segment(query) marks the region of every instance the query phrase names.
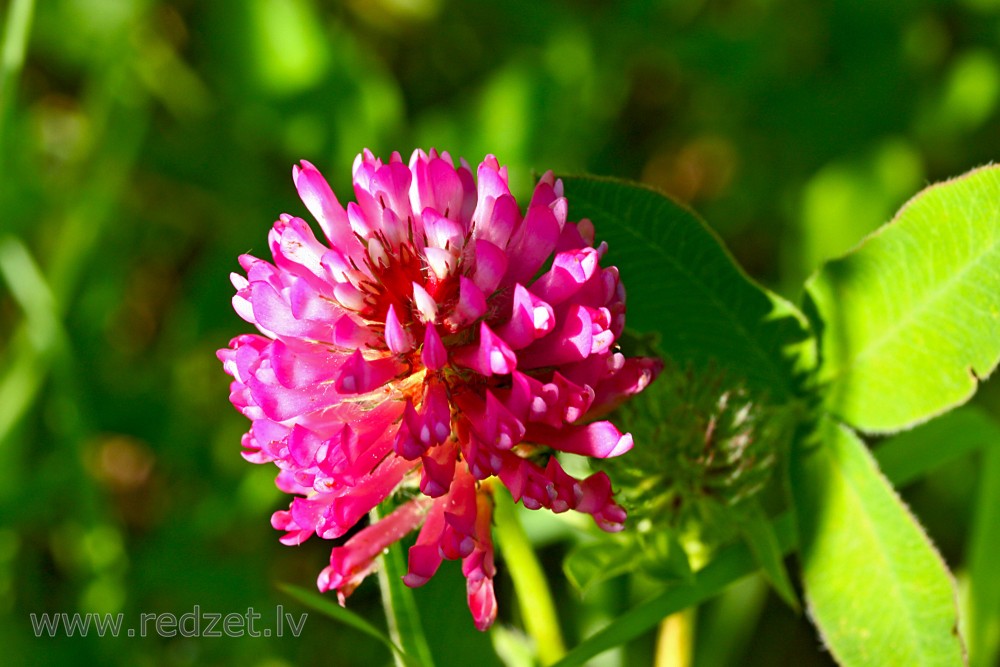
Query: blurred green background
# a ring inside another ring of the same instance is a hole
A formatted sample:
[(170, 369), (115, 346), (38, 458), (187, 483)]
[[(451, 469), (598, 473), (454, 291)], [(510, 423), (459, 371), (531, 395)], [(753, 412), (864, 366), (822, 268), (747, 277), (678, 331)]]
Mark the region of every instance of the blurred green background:
[[(315, 538), (298, 548), (280, 546), (267, 518), (288, 502), (272, 485), (273, 468), (248, 465), (238, 454), (246, 421), (227, 404), (228, 382), (213, 352), (248, 327), (231, 311), (229, 275), (242, 251), (265, 257), (267, 229), (281, 211), (305, 215), (291, 182), (290, 166), (302, 157), (316, 163), (347, 201), (352, 158), (365, 146), (379, 155), (435, 147), (476, 162), (490, 151), (510, 168), (515, 195), (527, 196), (534, 174), (548, 169), (616, 175), (650, 183), (689, 203), (705, 216), (751, 275), (795, 300), (802, 280), (823, 260), (846, 251), (927, 183), (963, 172), (1000, 156), (1000, 2), (753, 0), (459, 2), (455, 0), (178, 0), (21, 0), (1, 4), (6, 36), (0, 84), (0, 646), (5, 664), (217, 665), (386, 665), (390, 655), (374, 641), (311, 613), (301, 638), (33, 638), (30, 612), (124, 612), (126, 628), (143, 612), (245, 612), (251, 605), (267, 619), (278, 604), (297, 614), (304, 610), (273, 587), (283, 581), (310, 588), (331, 547)], [(703, 611), (695, 664), (830, 664), (811, 627), (750, 579)], [(417, 595), (438, 665), (499, 664), (488, 638), (472, 629), (458, 567), (452, 564)], [(952, 567), (960, 571), (975, 485), (976, 460), (950, 465), (905, 493)], [(568, 643), (645, 596), (620, 579), (580, 600), (558, 570), (568, 544), (543, 525), (533, 528), (565, 616)], [(649, 664), (651, 634), (594, 664)], [(382, 625), (375, 581), (356, 591), (350, 607)], [(518, 625), (509, 581), (500, 573), (501, 623)], [(984, 388), (985, 401), (998, 404), (995, 381)]]

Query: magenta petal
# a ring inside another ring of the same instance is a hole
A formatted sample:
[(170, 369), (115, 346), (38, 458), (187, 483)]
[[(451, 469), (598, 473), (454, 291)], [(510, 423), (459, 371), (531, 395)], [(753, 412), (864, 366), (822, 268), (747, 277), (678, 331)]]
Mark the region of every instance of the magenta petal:
[(495, 620), (497, 612), (497, 604), (493, 589), (493, 578), (496, 572), (494, 563), (493, 548), (491, 537), (491, 523), (492, 503), (484, 494), (478, 494), (477, 499), (477, 512), (475, 530), (475, 550), (463, 559), (462, 570), (467, 580), (467, 595), (469, 607), (478, 630), (484, 631), (490, 627)]
[(300, 267), (296, 272), (302, 274), (303, 268), (317, 278), (323, 278), (326, 274), (320, 258), (329, 250), (315, 238), (312, 230), (304, 220), (296, 217), (289, 217), (276, 223), (271, 233), (278, 233), (277, 246), (273, 249), (276, 261), (285, 268), (295, 270)]
[(428, 324), (432, 324), (437, 320), (438, 305), (422, 285), (412, 281), (413, 303), (417, 310), (418, 317), (422, 323)]
[(515, 285), (510, 319), (499, 328), (498, 332), (512, 349), (516, 350), (526, 347), (539, 338), (550, 332), (555, 327), (555, 316), (550, 305), (532, 294), (520, 283)]
[(408, 559), (408, 573), (403, 579), (405, 586), (416, 587), (423, 585), (435, 574), (443, 559), (438, 544), (445, 525), (444, 516), (444, 510), (447, 499), (436, 499), (432, 505), (428, 513), (415, 543), (409, 550)]
[(454, 272), (457, 265), (457, 261), (454, 250), (449, 249), (445, 249), (432, 246), (427, 246), (423, 251), (425, 259), (432, 273), (439, 281), (443, 281)]
[(428, 246), (440, 249), (461, 250), (464, 244), (465, 230), (462, 225), (454, 220), (444, 216), (436, 210), (429, 208), (425, 208), (421, 215), (423, 227)]
[(282, 386), (290, 388), (299, 388), (311, 386), (335, 376), (347, 358), (347, 354), (331, 354), (326, 348), (296, 341), (295, 348), (281, 340), (275, 340), (270, 347), (270, 360), (276, 379)]
[(346, 314), (345, 310), (337, 303), (329, 298), (329, 295), (318, 292), (310, 281), (298, 280), (288, 289), (288, 297), (290, 309), (293, 317), (300, 321), (333, 322)]
[(581, 492), (577, 510), (592, 515), (599, 527), (608, 532), (617, 532), (623, 529), (627, 515), (626, 511), (613, 500), (613, 493), (610, 480), (605, 472), (601, 471), (590, 476), (580, 484)]
[(415, 344), (412, 335), (407, 331), (403, 327), (395, 312), (394, 306), (390, 305), (387, 311), (384, 336), (386, 344), (392, 354), (399, 355), (404, 354), (414, 348)]
[(392, 357), (386, 357), (370, 360), (366, 360), (358, 348), (344, 364), (335, 384), (336, 390), (343, 394), (355, 394), (366, 393), (384, 385), (405, 368)]
[(293, 166), (293, 179), (301, 199), (318, 223), (331, 245), (349, 253), (360, 245), (354, 235), (348, 222), (346, 211), (337, 199), (326, 180), (312, 164), (302, 160), (301, 167)]
[(316, 340), (324, 340), (329, 339), (332, 326), (328, 323), (305, 320), (298, 320), (293, 316), (290, 304), (281, 297), (271, 284), (260, 281), (250, 283), (249, 288), (250, 292), (249, 299), (252, 305), (255, 321), (263, 328), (278, 335)]
[(471, 553), (475, 545), (476, 499), (475, 481), (469, 473), (458, 468), (447, 498), (444, 515), (445, 525), (439, 544), (441, 551), (445, 558), (452, 560), (463, 558)]
[(429, 449), (422, 458), (422, 474), (420, 484), (421, 493), (436, 498), (442, 496), (450, 490), (456, 467), (456, 450), (450, 442)]
[(403, 415), (403, 420), (394, 439), (394, 451), (400, 456), (408, 460), (414, 460), (423, 454), (428, 445), (422, 442), (419, 436), (421, 428), (421, 421), (414, 408), (412, 402), (407, 400)]
[(547, 206), (530, 206), (523, 222), (516, 232), (507, 248), (508, 255), (512, 260), (505, 280), (506, 284), (519, 283), (526, 283), (531, 280), (554, 250), (561, 231), (559, 223), (553, 212)]
[(522, 368), (532, 368), (567, 364), (585, 359), (592, 354), (593, 342), (593, 323), (588, 308), (573, 303), (567, 309), (553, 331), (518, 353)]
[(485, 224), (489, 219), (494, 203), (504, 195), (510, 195), (507, 179), (506, 167), (501, 168), (496, 158), (489, 154), (478, 167), (477, 177), (477, 205), (472, 217), (477, 225)]
[(376, 171), (369, 186), (372, 193), (380, 203), (390, 210), (401, 220), (405, 220), (413, 215), (410, 205), (409, 192), (412, 175), (408, 166), (398, 162), (391, 162), (390, 164), (383, 166)]
[(422, 408), (423, 426), (420, 436), (421, 440), (429, 444), (438, 444), (444, 442), (451, 434), (451, 409), (445, 385), (439, 382), (429, 382), (425, 388)]
[(515, 445), (521, 442), (525, 434), (525, 427), (495, 396), (491, 391), (487, 390), (486, 395), (484, 418), (478, 426), (484, 438), (490, 445), (501, 450), (509, 450)]
[(414, 175), (414, 179), (410, 193), (413, 210), (418, 211), (429, 208), (448, 213), (448, 216), (458, 220), (464, 195), (462, 183), (453, 165), (448, 161), (435, 156), (430, 156), (418, 150), (411, 156), (410, 168)]
[(425, 329), (424, 343), (421, 353), (421, 358), (424, 365), (430, 370), (436, 371), (444, 368), (448, 361), (448, 354), (434, 325), (429, 323)]
[(610, 458), (623, 454), (632, 448), (633, 442), (630, 434), (622, 434), (610, 421), (598, 421), (582, 426), (569, 426), (557, 429), (542, 425), (531, 425), (526, 438), (547, 444), (560, 451), (598, 458)]
[(484, 579), (480, 581), (469, 580), (467, 584), (467, 592), (469, 608), (476, 628), (481, 631), (487, 631), (496, 620), (497, 612), (497, 604), (492, 579)]
[(491, 294), (500, 283), (507, 269), (508, 260), (503, 250), (489, 240), (479, 239), (475, 243), (475, 268), (472, 278), (474, 283), (486, 294)]
[(352, 593), (365, 577), (375, 569), (375, 558), (391, 544), (398, 541), (417, 526), (423, 518), (430, 504), (427, 499), (417, 498), (400, 507), (379, 521), (361, 530), (353, 536), (343, 545), (331, 549), (330, 566), (321, 573), (318, 585), (321, 591), (336, 589), (341, 602)]
[(476, 240), (485, 240), (500, 248), (506, 248), (514, 230), (521, 222), (521, 217), (519, 209), (514, 197), (509, 194), (501, 194), (493, 203), (492, 207), (489, 206), (489, 199), (480, 210), (481, 217), (475, 218), (475, 226), (472, 237)]
[(629, 397), (638, 393), (647, 387), (657, 376), (663, 367), (663, 362), (658, 359), (638, 357), (625, 359), (623, 367), (612, 375), (598, 383), (595, 389), (595, 397), (589, 416), (593, 417), (602, 415), (612, 410)]
[(560, 252), (554, 257), (552, 267), (532, 285), (532, 291), (540, 297), (554, 306), (573, 296), (594, 276), (599, 267), (599, 258), (596, 250), (592, 248), (585, 248), (580, 250)]
[(486, 311), (486, 302), (485, 295), (475, 283), (464, 276), (459, 276), (459, 299), (452, 314), (447, 317), (445, 322), (451, 329), (456, 330), (465, 327), (479, 319)]
[(488, 327), (483, 321), (480, 325), (480, 339), (478, 344), (473, 344), (457, 348), (454, 352), (453, 359), (458, 364), (477, 371), (483, 375), (488, 376), (496, 374), (503, 375), (511, 373), (517, 366), (517, 357), (507, 344)]
[(320, 385), (320, 390), (309, 387), (292, 389), (281, 386), (268, 366), (261, 364), (247, 382), (251, 397), (267, 417), (280, 422), (325, 408), (339, 401), (338, 392), (329, 384)]
[(288, 450), (294, 462), (299, 466), (308, 467), (314, 465), (316, 460), (316, 454), (323, 442), (321, 438), (308, 429), (296, 424), (292, 429), (288, 438)]

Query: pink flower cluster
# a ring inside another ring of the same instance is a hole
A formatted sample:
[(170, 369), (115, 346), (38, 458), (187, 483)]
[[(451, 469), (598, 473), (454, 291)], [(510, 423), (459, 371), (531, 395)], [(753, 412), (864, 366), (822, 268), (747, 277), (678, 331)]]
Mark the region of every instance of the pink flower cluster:
[(624, 357), (615, 346), (625, 321), (625, 294), (616, 268), (599, 266), (607, 244), (596, 247), (590, 221), (569, 222), (562, 184), (549, 172), (541, 178), (523, 216), (509, 190), (507, 170), (489, 155), (474, 174), (464, 161), (457, 167), (447, 153), (415, 151), (408, 165), (396, 154), (385, 164), (367, 150), (354, 161), (353, 178), (356, 201), (343, 207), (317, 169), (306, 161), (292, 170), (298, 193), (326, 237), (320, 242), (304, 219), (282, 214), (268, 237), (273, 263), (245, 255), (239, 258), (247, 277), (233, 273), (235, 311), (262, 333), (237, 336), (218, 356), (233, 379), (230, 400), (253, 424), (242, 441), (246, 460), (278, 465), (278, 488), (295, 496), (288, 508), (271, 517), (285, 544), (298, 544), (315, 534), (326, 540), (341, 537), (397, 489), (411, 489), (405, 502), (334, 549), (318, 581), (320, 590), (336, 589), (341, 603), (364, 579), (385, 547), (421, 527), (410, 553), (405, 584), (418, 587), (432, 577), (444, 559), (462, 561), (470, 609), (479, 630), (489, 627), (496, 617), (490, 485), (495, 477), (527, 508), (587, 512), (605, 531), (621, 530), (627, 514), (613, 499), (610, 480), (601, 472), (579, 481), (564, 471), (552, 451), (602, 458), (620, 455), (632, 448), (632, 438), (599, 417), (625, 398), (642, 390), (660, 369), (658, 360)]

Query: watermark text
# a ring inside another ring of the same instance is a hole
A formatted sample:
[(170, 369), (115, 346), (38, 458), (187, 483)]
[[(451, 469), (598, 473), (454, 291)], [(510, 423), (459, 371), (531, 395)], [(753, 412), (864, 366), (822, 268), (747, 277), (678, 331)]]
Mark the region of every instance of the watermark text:
[(233, 637), (298, 637), (303, 629), (309, 613), (304, 612), (296, 616), (278, 604), (273, 614), (263, 615), (250, 606), (245, 613), (224, 613), (203, 611), (198, 604), (191, 611), (178, 615), (169, 612), (157, 613), (139, 613), (138, 623), (125, 627), (125, 614), (77, 613), (30, 613), (30, 620), (35, 637), (86, 637), (92, 633), (100, 637), (199, 637), (210, 638)]

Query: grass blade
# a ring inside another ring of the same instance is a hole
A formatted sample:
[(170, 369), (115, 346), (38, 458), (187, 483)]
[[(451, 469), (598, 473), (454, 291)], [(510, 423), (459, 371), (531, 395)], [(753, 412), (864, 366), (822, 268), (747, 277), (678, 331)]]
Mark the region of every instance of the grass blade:
[(430, 667), (425, 665), (415, 657), (406, 653), (383, 632), (355, 613), (341, 606), (318, 594), (293, 585), (285, 584), (277, 584), (280, 590), (305, 606), (314, 610), (334, 620), (351, 627), (379, 641), (402, 659), (403, 663), (409, 667)]

